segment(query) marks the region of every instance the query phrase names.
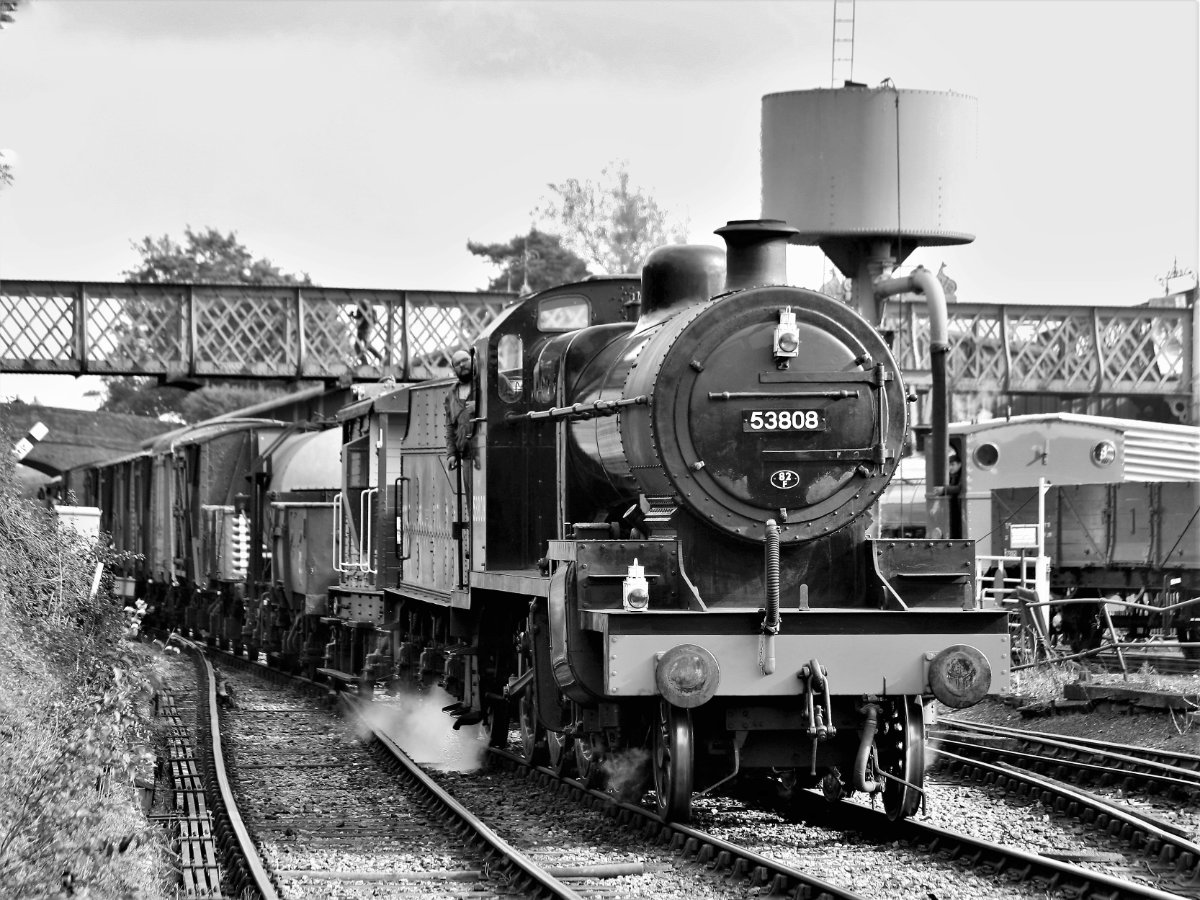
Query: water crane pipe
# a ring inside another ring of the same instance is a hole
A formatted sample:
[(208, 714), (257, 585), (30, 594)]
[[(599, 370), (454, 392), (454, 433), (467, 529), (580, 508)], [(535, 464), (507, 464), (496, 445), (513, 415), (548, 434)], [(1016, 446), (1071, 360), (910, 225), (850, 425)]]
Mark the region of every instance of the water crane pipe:
[(908, 292), (920, 293), (924, 296), (930, 319), (930, 365), (932, 392), (931, 426), (932, 458), (931, 480), (935, 491), (944, 495), (948, 486), (948, 399), (946, 381), (946, 359), (948, 352), (948, 315), (945, 295), (941, 284), (934, 274), (919, 266), (913, 273), (906, 277), (881, 279), (875, 283), (875, 297), (880, 300), (893, 295)]

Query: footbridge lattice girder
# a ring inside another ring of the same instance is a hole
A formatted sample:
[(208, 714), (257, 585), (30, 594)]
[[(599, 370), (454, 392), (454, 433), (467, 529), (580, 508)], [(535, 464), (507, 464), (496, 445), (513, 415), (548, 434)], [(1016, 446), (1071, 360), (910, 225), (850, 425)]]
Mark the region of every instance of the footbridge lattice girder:
[[(1194, 308), (958, 304), (949, 306), (948, 380), (956, 392), (988, 391), (1011, 394), (1034, 393), (1093, 395), (1145, 395), (1191, 398), (1196, 362), (1194, 355), (1196, 321)], [(920, 385), (929, 356), (929, 321), (923, 303), (904, 300), (886, 304), (881, 328), (893, 333), (893, 350), (902, 368)]]
[[(170, 379), (217, 377), (341, 381), (395, 379), (408, 382), (449, 374), (449, 352), (471, 343), (515, 297), (503, 293), (353, 289), (295, 285), (183, 285), (8, 280), (0, 283), (0, 372), (152, 375)], [(1197, 416), (1197, 324), (1195, 307), (974, 304), (956, 303), (949, 306), (948, 379), (955, 393), (1038, 394), (1163, 397)], [(922, 393), (928, 386), (929, 321), (923, 302), (899, 297), (885, 303), (881, 327), (891, 335), (892, 349), (911, 384)]]
[(170, 379), (220, 377), (321, 380), (376, 380), (389, 376), (405, 382), (449, 374), (449, 353), (470, 344), (514, 297), (505, 293), (325, 288), (305, 285), (192, 285), (27, 281), (0, 282), (0, 371), (51, 374), (151, 375)]

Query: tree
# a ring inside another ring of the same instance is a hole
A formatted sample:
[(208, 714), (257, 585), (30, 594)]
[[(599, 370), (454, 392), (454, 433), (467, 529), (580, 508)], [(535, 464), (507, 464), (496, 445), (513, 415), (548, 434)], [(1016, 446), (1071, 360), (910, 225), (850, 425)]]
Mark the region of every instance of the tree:
[(100, 407), (102, 411), (159, 418), (181, 422), (186, 420), (181, 413), (181, 406), (188, 392), (180, 387), (157, 384), (156, 379), (151, 377), (127, 376), (105, 378), (106, 397)]
[(10, 157), (10, 151), (4, 150), (0, 150), (0, 189), (11, 186), (14, 180), (13, 167)]
[(468, 240), (467, 247), (472, 254), (486, 258), (491, 264), (499, 268), (499, 274), (488, 283), (487, 290), (512, 291), (523, 291), (527, 285), (530, 292), (536, 292), (555, 285), (582, 280), (589, 275), (586, 263), (570, 250), (563, 247), (561, 237), (532, 228), (527, 235), (518, 235), (505, 243), (482, 244)]
[(0, 31), (6, 26), (13, 23), (14, 19), (12, 15), (20, 4), (20, 0), (0, 0)]
[[(225, 235), (211, 227), (198, 232), (186, 227), (183, 246), (166, 234), (159, 238), (146, 237), (132, 245), (141, 257), (141, 265), (122, 273), (130, 283), (175, 283), (312, 284), (309, 275), (284, 274), (266, 258), (254, 259), (232, 231)], [(149, 416), (181, 422), (195, 422), (261, 402), (287, 392), (282, 383), (265, 382), (250, 387), (233, 380), (214, 380), (194, 392), (172, 385), (159, 385), (154, 377), (135, 377), (106, 378), (107, 396), (101, 407), (104, 411)]]
[(274, 382), (242, 383), (225, 381), (211, 383), (198, 390), (186, 393), (179, 405), (180, 416), (187, 422), (204, 421), (215, 416), (262, 403), (287, 393), (287, 388)]
[(129, 283), (233, 283), (256, 284), (312, 284), (309, 275), (284, 274), (266, 258), (255, 260), (232, 231), (226, 235), (211, 227), (197, 233), (189, 227), (185, 228), (186, 246), (181, 246), (167, 234), (157, 239), (146, 237), (132, 245), (142, 258), (140, 267), (122, 273)]
[(686, 237), (686, 223), (675, 218), (643, 189), (632, 185), (627, 161), (616, 161), (602, 169), (600, 179), (583, 181), (573, 178), (548, 186), (554, 194), (538, 212), (546, 219), (563, 228), (566, 245), (607, 274), (637, 273), (650, 251), (665, 244), (683, 242)]

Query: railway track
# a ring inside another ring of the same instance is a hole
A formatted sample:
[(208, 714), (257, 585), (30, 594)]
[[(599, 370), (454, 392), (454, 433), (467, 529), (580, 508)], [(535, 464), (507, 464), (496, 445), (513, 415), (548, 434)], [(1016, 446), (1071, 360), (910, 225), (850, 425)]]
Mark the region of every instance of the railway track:
[(1200, 792), (1200, 755), (1119, 744), (1112, 742), (964, 722), (951, 718), (943, 718), (938, 729), (930, 733), (942, 745), (953, 743), (999, 754), (1007, 750), (1013, 757), (1026, 760), (1034, 771), (1048, 772), (1058, 778), (1069, 776), (1074, 783), (1107, 785), (1118, 781), (1125, 790), (1140, 786), (1158, 785), (1165, 790), (1175, 790), (1190, 798)]
[(151, 814), (150, 819), (168, 827), (178, 854), (180, 885), (185, 895), (191, 897), (209, 897), (221, 895), (223, 877), (215, 838), (213, 817), (209, 809), (202, 770), (203, 759), (196, 751), (196, 702), (189, 696), (176, 697), (175, 692), (162, 690), (155, 699), (156, 714), (165, 740), (165, 751), (154, 789), (157, 795), (160, 782), (164, 790), (164, 799), (158, 802), (161, 812)]
[[(507, 843), (429, 779), (388, 738), (368, 733), (356, 739), (323, 708), (319, 699), (259, 688), (248, 675), (228, 674), (220, 684), (207, 658), (198, 656), (206, 677), (212, 746), (216, 749), (208, 775), (210, 793), (224, 797), (218, 840), (229, 855), (229, 893), (273, 899), (279, 897), (444, 895), (448, 892), (480, 898), (509, 896), (577, 899), (584, 896)], [(218, 714), (218, 697), (230, 698), (224, 715)], [(431, 868), (422, 861), (438, 857), (441, 867)], [(235, 765), (232, 778), (226, 768), (226, 754)], [(394, 777), (386, 777), (377, 762), (384, 762)]]
[[(948, 774), (961, 780), (983, 783), (1020, 801), (1034, 801), (1103, 835), (1173, 891), (1185, 896), (1200, 897), (1200, 845), (1194, 841), (1194, 824), (1181, 822), (1175, 814), (1181, 806), (1195, 805), (1200, 798), (1200, 756), (1041, 733), (943, 719), (941, 727), (930, 735)], [(1130, 795), (1140, 794), (1148, 799), (1138, 804)]]
[[(224, 740), (235, 769), (237, 794), (245, 807), (247, 827), (262, 852), (279, 896), (324, 896), (334, 883), (342, 896), (352, 896), (350, 885), (370, 885), (370, 896), (417, 893), (444, 895), (450, 882), (455, 895), (468, 892), (473, 899), (490, 896), (634, 897), (662, 895), (654, 878), (666, 878), (677, 895), (682, 881), (708, 897), (744, 897), (747, 890), (763, 889), (804, 900), (862, 900), (861, 896), (715, 839), (677, 834), (664, 843), (656, 816), (639, 822), (635, 813), (645, 812), (626, 804), (610, 813), (608, 828), (598, 828), (581, 843), (578, 832), (590, 830), (577, 820), (546, 816), (547, 803), (535, 797), (523, 805), (517, 799), (547, 785), (548, 770), (529, 770), (518, 756), (493, 750), (504, 783), (488, 788), (478, 774), (457, 781), (454, 798), (439, 789), (435, 779), (420, 770), (381, 728), (365, 735), (366, 719), (358, 718), (356, 742), (367, 748), (377, 768), (441, 794), (438, 804), (453, 806), (458, 817), (490, 832), (504, 849), (473, 869), (469, 859), (424, 874), (416, 861), (447, 856), (464, 825), (416, 827), (423, 846), (406, 850), (388, 845), (401, 839), (396, 830), (379, 825), (395, 816), (397, 797), (371, 780), (354, 779), (369, 769), (352, 747), (342, 746), (345, 732), (316, 699), (281, 700), (279, 691), (256, 688), (255, 679), (286, 677), (243, 659), (221, 655), (227, 693), (237, 699), (221, 716), (227, 726)], [(563, 885), (530, 884), (530, 875), (499, 877), (496, 862), (511, 851)], [(374, 795), (357, 817), (329, 798), (348, 800), (365, 793)], [(372, 704), (342, 694), (345, 711), (355, 718)], [(293, 796), (311, 807), (297, 815), (284, 815), (280, 808)], [(282, 730), (275, 721), (269, 738), (254, 720), (287, 720)], [(261, 772), (286, 773), (283, 784), (277, 778), (255, 785)], [(408, 860), (408, 870), (390, 867), (387, 859), (398, 855)], [(469, 811), (489, 808), (487, 826)], [(305, 771), (317, 773), (314, 780), (298, 781)], [(611, 797), (593, 791), (593, 798), (607, 802)], [(524, 768), (534, 784), (519, 773)], [(644, 857), (658, 857), (649, 866)]]
[[(506, 791), (517, 794), (544, 791), (545, 800), (532, 802), (541, 810), (570, 801), (602, 813), (624, 833), (638, 835), (642, 841), (664, 848), (670, 856), (728, 884), (742, 886), (730, 896), (742, 896), (747, 888), (757, 893), (804, 898), (850, 898), (862, 895), (822, 880), (781, 861), (768, 842), (742, 841), (735, 842), (697, 828), (666, 823), (648, 809), (618, 799), (544, 767), (532, 767), (516, 754), (493, 750), (493, 761), (517, 780)], [(1072, 897), (1169, 899), (1180, 894), (1117, 878), (1066, 862), (965, 835), (914, 820), (892, 824), (880, 813), (855, 803), (829, 804), (817, 795), (804, 791), (782, 806), (772, 786), (750, 800), (762, 808), (771, 807), (790, 820), (805, 819), (833, 828), (856, 832), (881, 845), (895, 846), (898, 840), (917, 853), (974, 870), (979, 877), (1012, 884), (1023, 883), (1035, 892), (1059, 890)], [(366, 872), (345, 867), (317, 875), (314, 868), (284, 868), (283, 873), (311, 884), (349, 883), (349, 877)], [(548, 835), (545, 846), (555, 847), (550, 865), (557, 865), (564, 878), (586, 875), (620, 876), (616, 863), (602, 863), (607, 869), (587, 873), (562, 863), (562, 832)], [(612, 881), (603, 878), (592, 884), (575, 880), (570, 883), (579, 896), (612, 894)], [(284, 677), (260, 665), (230, 657), (227, 665), (245, 667), (272, 678)], [(231, 710), (230, 717), (247, 712), (246, 701), (239, 696), (239, 710)], [(274, 819), (276, 833), (296, 827)], [(478, 777), (456, 780), (456, 793), (466, 781), (475, 783)], [(1187, 862), (1181, 855), (1170, 861), (1168, 851), (1160, 855), (1169, 862)], [(537, 842), (524, 824), (524, 840)], [(389, 881), (383, 878), (370, 882), (375, 888)], [(346, 769), (347, 760), (339, 756), (337, 766)], [(345, 698), (349, 707), (361, 706), (360, 702)], [(381, 835), (369, 834), (373, 847)], [(235, 687), (235, 694), (250, 689)], [(617, 896), (641, 896), (637, 892)], [(1182, 896), (1200, 896), (1186, 891)]]

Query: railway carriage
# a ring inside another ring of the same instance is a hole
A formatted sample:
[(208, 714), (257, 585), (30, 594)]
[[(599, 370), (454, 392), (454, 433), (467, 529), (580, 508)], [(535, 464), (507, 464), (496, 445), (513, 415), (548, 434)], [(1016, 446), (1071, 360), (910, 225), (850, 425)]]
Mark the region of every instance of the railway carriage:
[(114, 571), (116, 592), (128, 598), (143, 597), (156, 545), (155, 517), (156, 505), (161, 495), (154, 488), (154, 470), (152, 457), (145, 451), (75, 469), (64, 473), (58, 488), (60, 500), (95, 507), (100, 510), (99, 529), (108, 536), (111, 548), (119, 556)]
[(101, 508), (101, 530), (109, 535), (113, 549), (125, 555), (116, 573), (119, 592), (145, 600), (151, 608), (148, 624), (192, 629), (215, 644), (256, 655), (261, 649), (286, 666), (300, 665), (306, 652), (314, 662), (322, 658), (326, 636), (318, 623), (327, 606), (326, 591), (333, 578), (331, 531), (339, 479), (337, 433), (306, 430), (278, 421), (218, 419), (174, 431), (155, 440), (141, 453), (67, 472), (62, 489), (85, 503)]

